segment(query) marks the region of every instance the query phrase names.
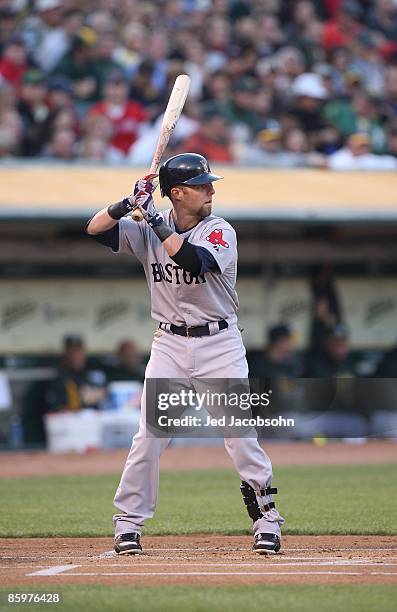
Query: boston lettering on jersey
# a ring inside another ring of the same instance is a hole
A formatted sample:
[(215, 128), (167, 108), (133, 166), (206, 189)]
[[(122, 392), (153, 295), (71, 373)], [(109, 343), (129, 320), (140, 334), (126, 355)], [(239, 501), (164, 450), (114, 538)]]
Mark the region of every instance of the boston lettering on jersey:
[(184, 283), (188, 285), (192, 284), (201, 284), (206, 283), (205, 275), (194, 276), (191, 272), (184, 270), (179, 266), (168, 263), (163, 266), (161, 263), (151, 263), (153, 282), (155, 283), (164, 281), (169, 283), (173, 283), (177, 285)]

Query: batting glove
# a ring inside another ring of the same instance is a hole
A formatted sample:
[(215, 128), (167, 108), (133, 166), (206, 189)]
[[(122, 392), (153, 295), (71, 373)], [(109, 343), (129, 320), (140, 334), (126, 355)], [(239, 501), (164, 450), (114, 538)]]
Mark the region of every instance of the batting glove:
[(158, 174), (150, 174), (138, 180), (135, 184), (133, 194), (134, 196), (138, 196), (139, 192), (153, 193), (157, 187), (158, 183)]
[(135, 183), (134, 192), (129, 196), (121, 201), (111, 205), (107, 208), (109, 216), (116, 220), (120, 220), (124, 216), (133, 212), (138, 207), (143, 210), (147, 210), (152, 217), (156, 212), (152, 195), (158, 184), (158, 174), (150, 174), (140, 179)]
[(143, 208), (140, 205), (139, 207), (145, 220), (152, 228), (158, 227), (164, 223), (164, 219), (163, 219), (162, 215), (157, 212), (153, 202), (153, 204), (150, 208), (150, 210)]

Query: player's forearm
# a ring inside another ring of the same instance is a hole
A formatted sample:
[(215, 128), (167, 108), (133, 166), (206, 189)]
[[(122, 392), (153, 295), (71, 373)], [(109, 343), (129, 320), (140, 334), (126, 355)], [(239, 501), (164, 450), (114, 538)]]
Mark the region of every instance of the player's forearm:
[(118, 221), (109, 216), (108, 210), (108, 206), (94, 215), (92, 219), (88, 223), (86, 229), (87, 233), (93, 235), (101, 233), (106, 231), (110, 229), (116, 225)]
[(164, 240), (163, 245), (167, 252), (170, 257), (175, 256), (181, 248), (184, 242), (183, 238), (174, 232)]
[(213, 271), (217, 269), (217, 265), (211, 254), (204, 249), (192, 244), (185, 240), (171, 229), (163, 220), (159, 215), (157, 218), (157, 225), (152, 226), (153, 230), (162, 242), (167, 253), (174, 262), (184, 270), (191, 272), (194, 276), (198, 276), (203, 271)]

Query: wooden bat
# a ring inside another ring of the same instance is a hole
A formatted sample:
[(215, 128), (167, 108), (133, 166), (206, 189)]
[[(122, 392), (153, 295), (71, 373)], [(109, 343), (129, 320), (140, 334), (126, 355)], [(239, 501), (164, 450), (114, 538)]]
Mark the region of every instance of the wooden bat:
[[(159, 136), (156, 148), (150, 168), (149, 174), (156, 174), (163, 154), (180, 116), (189, 90), (191, 80), (189, 76), (185, 74), (181, 74), (176, 79), (165, 111)], [(143, 218), (141, 211), (138, 209), (132, 211), (131, 216), (135, 221), (141, 221)]]

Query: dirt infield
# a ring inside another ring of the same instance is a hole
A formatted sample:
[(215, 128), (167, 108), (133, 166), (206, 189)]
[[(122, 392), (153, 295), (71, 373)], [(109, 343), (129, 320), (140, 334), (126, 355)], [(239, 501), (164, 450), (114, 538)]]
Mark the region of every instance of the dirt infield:
[(207, 585), (256, 584), (397, 584), (397, 536), (284, 536), (282, 553), (272, 556), (256, 556), (250, 549), (252, 538), (245, 536), (218, 536), (197, 535), (193, 536), (165, 536), (143, 538), (145, 553), (138, 557), (117, 556), (112, 551), (112, 538), (3, 539), (0, 544), (0, 584), (9, 587), (15, 585), (28, 585), (60, 588), (66, 584), (120, 584), (153, 586), (173, 584)]
[[(128, 451), (127, 449), (107, 451), (94, 451), (84, 454), (73, 453), (49, 455), (45, 452), (6, 452), (1, 454), (0, 471), (0, 478), (7, 478), (49, 475), (75, 475), (115, 473), (120, 472), (124, 464)], [(264, 446), (276, 467), (284, 465), (321, 465), (397, 463), (397, 441), (375, 440), (360, 444), (348, 444), (341, 442), (330, 442), (320, 446), (313, 443), (302, 442), (272, 443)], [(161, 470), (169, 470), (219, 469), (233, 467), (224, 447), (171, 447), (165, 450), (161, 459)]]

